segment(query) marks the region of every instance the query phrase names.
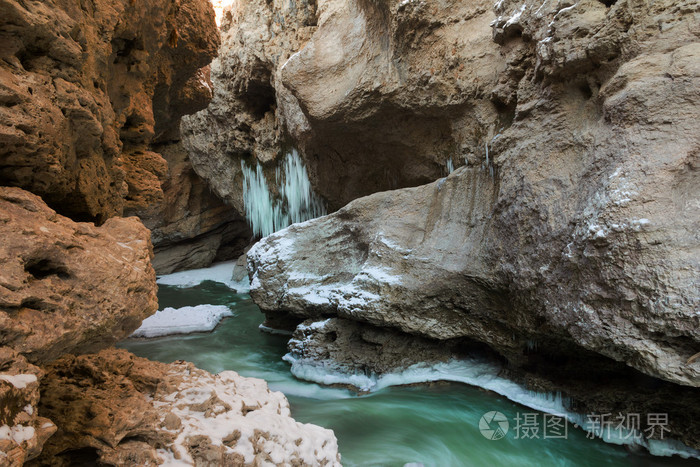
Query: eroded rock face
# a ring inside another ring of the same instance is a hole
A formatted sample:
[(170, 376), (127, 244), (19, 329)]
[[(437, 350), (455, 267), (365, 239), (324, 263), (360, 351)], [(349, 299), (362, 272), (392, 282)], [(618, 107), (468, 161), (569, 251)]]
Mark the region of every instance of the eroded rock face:
[(39, 382), (44, 373), (41, 369), (27, 362), (25, 358), (13, 350), (7, 347), (0, 347), (0, 465), (21, 466), (26, 462), (37, 457), (41, 451), (43, 444), (56, 431), (56, 427), (49, 419), (38, 416), (39, 390)]
[(281, 146), (284, 136), (279, 120), (278, 102), (286, 98), (293, 99), (278, 82), (278, 68), (308, 41), (316, 25), (316, 1), (287, 2), (283, 1), (245, 0), (224, 11), (221, 25), (222, 44), (218, 56), (211, 65), (211, 78), (215, 95), (207, 109), (184, 118), (181, 127), (183, 143), (190, 155), (195, 171), (207, 181), (218, 196), (243, 214), (241, 159), (251, 162), (256, 160), (269, 166), (281, 153)]
[(3, 331), (0, 343), (13, 348), (34, 363), (44, 364), (66, 353), (92, 352), (107, 347), (131, 334), (145, 318), (157, 310), (155, 274), (151, 265), (152, 251), (149, 232), (137, 218), (112, 218), (99, 227), (86, 223), (76, 223), (54, 212), (37, 196), (16, 188), (0, 187), (0, 256), (3, 265), (0, 271), (0, 325)]
[[(648, 374), (684, 385), (700, 386), (700, 366), (686, 363), (700, 345), (700, 294), (697, 231), (700, 213), (696, 205), (700, 135), (696, 113), (700, 75), (696, 65), (700, 48), (690, 32), (698, 6), (640, 9), (625, 1), (608, 8), (598, 1), (557, 7), (500, 2), (499, 12), (515, 12), (493, 22), (495, 38), (510, 61), (495, 92), (513, 106), (513, 120), (487, 143), (490, 154), (439, 182), (413, 189), (374, 195), (351, 204), (332, 216), (298, 226), (264, 240), (249, 253), (254, 282), (253, 295), (265, 311), (286, 310), (305, 316), (335, 314), (437, 338), (468, 336), (488, 343), (515, 360), (527, 340), (546, 341), (555, 336), (623, 362)], [(567, 66), (577, 70), (579, 78), (560, 79)], [(622, 54), (620, 44), (632, 44), (635, 50)], [(581, 48), (593, 51), (584, 58), (574, 53)]]
[(47, 374), (42, 383), (41, 412), (56, 421), (59, 430), (46, 445), (38, 465), (71, 465), (78, 453), (90, 460), (110, 465), (157, 465), (165, 461), (199, 465), (251, 465), (265, 463), (298, 465), (339, 465), (337, 442), (331, 431), (312, 425), (297, 423), (291, 417), (287, 400), (282, 393), (270, 391), (263, 380), (242, 377), (230, 370), (214, 376), (182, 361), (168, 365), (139, 358), (123, 350), (109, 349), (94, 355), (64, 357), (47, 367)]
[(183, 140), (191, 154), (195, 170), (212, 185), (217, 194), (242, 212), (240, 161), (258, 161), (271, 169), (283, 146), (294, 145), (304, 154), (314, 186), (332, 211), (358, 197), (383, 190), (426, 183), (446, 174), (448, 160), (460, 161), (464, 156), (481, 157), (484, 137), (503, 119), (498, 106), (490, 102), (490, 90), (498, 85), (498, 73), (506, 67), (498, 45), (493, 42), (488, 22), (493, 19), (491, 2), (412, 2), (328, 1), (290, 4), (282, 1), (245, 0), (223, 15), (221, 55), (211, 68), (216, 95), (207, 109), (183, 120)]
[(154, 256), (153, 265), (157, 274), (167, 274), (180, 270), (207, 267), (214, 261), (221, 261), (236, 258), (240, 256), (252, 237), (248, 224), (235, 210), (222, 202), (193, 170), (187, 153), (179, 142), (154, 147), (167, 163), (167, 175), (161, 185), (163, 194), (162, 200), (149, 204), (147, 208), (134, 211), (151, 231), (151, 238), (154, 245)]
[(432, 364), (445, 361), (467, 349), (469, 344), (457, 340), (449, 342), (415, 337), (395, 330), (371, 326), (358, 321), (339, 318), (329, 318), (319, 321), (307, 320), (297, 326), (289, 343), (290, 354), (288, 359), (308, 365), (318, 366), (326, 372), (331, 371), (348, 375), (356, 374), (379, 375), (400, 372), (415, 364)]
[(122, 214), (124, 208), (144, 207), (163, 198), (160, 182), (166, 162), (149, 148), (152, 141), (169, 141), (177, 133), (180, 116), (204, 107), (212, 94), (204, 71), (198, 71), (212, 60), (220, 41), (210, 3), (195, 0), (134, 2), (129, 0), (95, 2), (87, 5), (61, 0), (25, 3), (13, 0), (3, 0), (0, 4), (0, 59), (0, 142), (0, 184), (21, 187), (43, 197), (50, 206), (73, 219), (103, 222), (109, 217)]
[[(692, 359), (700, 347), (700, 207), (696, 202), (700, 185), (700, 125), (696, 107), (700, 101), (700, 43), (696, 40), (700, 7), (690, 2), (657, 3), (652, 9), (622, 0), (609, 7), (600, 2), (497, 2), (496, 11), (490, 5), (472, 20), (471, 34), (494, 41), (485, 48), (468, 52), (482, 59), (492, 56), (493, 46), (499, 59), (491, 63), (487, 79), (464, 110), (461, 132), (481, 128), (472, 138), (459, 138), (466, 145), (466, 167), (459, 168), (449, 177), (417, 188), (380, 193), (353, 202), (332, 215), (298, 225), (264, 239), (248, 253), (253, 297), (272, 318), (289, 314), (317, 319), (336, 316), (442, 340), (464, 337), (488, 344), (515, 367), (529, 366), (532, 345), (542, 350), (548, 359), (569, 358), (579, 350), (615, 360), (645, 374), (690, 388), (700, 387), (700, 362)], [(353, 94), (353, 87), (337, 94), (337, 99), (314, 100), (319, 94), (304, 94), (302, 79), (294, 90), (310, 121), (352, 113), (372, 101), (372, 93)], [(291, 83), (294, 74), (313, 69), (311, 57), (324, 64), (311, 44), (289, 61), (281, 74)], [(438, 2), (390, 2), (391, 8), (428, 19)], [(368, 18), (339, 12), (326, 17), (343, 35), (338, 44), (360, 40), (352, 37), (347, 18)], [(464, 62), (466, 75), (481, 73), (485, 62), (474, 59)], [(412, 88), (399, 85), (390, 101)], [(313, 39), (321, 39), (322, 20)], [(292, 66), (307, 56), (307, 66)], [(697, 446), (697, 435), (684, 438)], [(356, 48), (345, 52), (362, 56)]]
[[(500, 122), (502, 111), (490, 101), (490, 94), (507, 65), (498, 46), (491, 39), (488, 23), (492, 18), (492, 1), (401, 1), (379, 2), (358, 0), (349, 2), (327, 1), (319, 3), (318, 27), (308, 44), (283, 65), (280, 72), (283, 86), (290, 91), (306, 121), (298, 125), (291, 117), (286, 124), (289, 132), (303, 149), (312, 168), (319, 193), (328, 199), (330, 207), (337, 209), (353, 199), (379, 191), (427, 183), (447, 174), (448, 160), (457, 166), (465, 156), (480, 154), (484, 139)], [(295, 114), (289, 99), (280, 103), (283, 115)]]

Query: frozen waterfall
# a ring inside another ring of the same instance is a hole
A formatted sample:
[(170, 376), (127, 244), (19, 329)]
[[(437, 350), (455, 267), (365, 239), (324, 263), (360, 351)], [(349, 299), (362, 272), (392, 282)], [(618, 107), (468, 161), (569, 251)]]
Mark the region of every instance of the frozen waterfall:
[(325, 215), (326, 211), (323, 201), (317, 194), (313, 192), (306, 168), (296, 149), (286, 154), (280, 166), (276, 168), (275, 175), (276, 191), (271, 191), (261, 165), (257, 162), (255, 169), (247, 166), (245, 162), (241, 160), (241, 165), (243, 176), (243, 198), (246, 217), (256, 236), (265, 236), (282, 229), (292, 224)]

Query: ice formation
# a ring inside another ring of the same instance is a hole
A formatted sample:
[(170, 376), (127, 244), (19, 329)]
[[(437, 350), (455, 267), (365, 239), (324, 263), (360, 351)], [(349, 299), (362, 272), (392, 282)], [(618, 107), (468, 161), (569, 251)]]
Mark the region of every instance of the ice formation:
[(158, 311), (153, 315), (145, 319), (142, 324), (132, 335), (132, 337), (141, 337), (150, 338), (175, 334), (185, 334), (195, 332), (203, 332), (212, 331), (224, 317), (233, 316), (233, 314), (229, 307), (222, 305), (206, 305), (188, 306), (180, 308), (173, 308), (169, 307)]
[(245, 161), (240, 161), (243, 175), (243, 199), (246, 215), (255, 235), (264, 237), (295, 223), (306, 221), (326, 214), (326, 210), (322, 199), (313, 192), (307, 171), (297, 151), (292, 149), (285, 157), (280, 167), (276, 168), (275, 175), (276, 190), (271, 190), (261, 165), (257, 163), (254, 169), (246, 165)]

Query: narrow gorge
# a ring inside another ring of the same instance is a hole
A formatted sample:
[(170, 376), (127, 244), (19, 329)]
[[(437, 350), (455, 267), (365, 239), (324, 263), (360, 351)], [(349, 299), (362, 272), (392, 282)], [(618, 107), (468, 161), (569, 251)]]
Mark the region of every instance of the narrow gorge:
[(697, 465), (700, 459), (700, 4), (692, 0), (230, 0), (0, 0), (0, 362), (0, 465), (436, 465)]

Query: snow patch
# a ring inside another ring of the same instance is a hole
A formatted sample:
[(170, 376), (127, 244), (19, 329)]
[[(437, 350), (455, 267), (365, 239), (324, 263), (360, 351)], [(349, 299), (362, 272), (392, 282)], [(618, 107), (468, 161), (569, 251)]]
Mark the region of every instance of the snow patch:
[(218, 263), (206, 268), (195, 269), (177, 272), (168, 275), (160, 276), (157, 280), (158, 284), (174, 286), (185, 288), (193, 287), (198, 285), (205, 281), (211, 281), (221, 283), (232, 289), (236, 290), (239, 293), (249, 293), (250, 285), (246, 276), (240, 283), (232, 280), (233, 271), (236, 260)]
[(153, 315), (145, 319), (140, 327), (133, 333), (131, 337), (141, 337), (150, 338), (175, 334), (185, 334), (195, 332), (203, 332), (212, 331), (224, 317), (233, 316), (233, 312), (226, 306), (220, 305), (199, 305), (194, 307), (190, 306), (179, 308), (167, 308), (158, 311)]
[(8, 382), (18, 389), (25, 389), (29, 384), (37, 382), (37, 377), (33, 374), (15, 374), (17, 375), (0, 374), (0, 380)]
[(515, 24), (519, 21), (526, 7), (526, 4), (523, 4), (520, 9), (513, 13), (513, 14), (508, 20), (505, 25), (505, 27)]
[(31, 440), (35, 435), (35, 430), (33, 427), (21, 425), (16, 425), (11, 427), (7, 425), (2, 425), (0, 428), (0, 440), (13, 440), (15, 443), (20, 444), (25, 441)]
[(357, 287), (355, 284), (346, 284), (337, 283), (325, 285), (307, 285), (288, 289), (286, 293), (294, 299), (303, 300), (311, 304), (328, 306), (352, 314), (358, 307), (363, 308), (371, 302), (377, 301), (380, 297), (377, 295)]
[(298, 423), (291, 418), (288, 401), (282, 393), (270, 391), (265, 381), (254, 378), (244, 378), (232, 371), (226, 371), (213, 375), (193, 369), (188, 371), (188, 378), (179, 385), (176, 392), (160, 397), (152, 402), (162, 415), (173, 414), (180, 419), (181, 425), (174, 442), (158, 452), (167, 465), (193, 465), (194, 461), (188, 448), (188, 437), (206, 434), (214, 446), (221, 446), (226, 453), (234, 452), (241, 455), (246, 465), (257, 464), (256, 453), (263, 452), (272, 465), (292, 464), (305, 465), (339, 465), (337, 454), (337, 441), (332, 431), (314, 425)]
[(354, 283), (357, 280), (363, 281), (369, 279), (375, 282), (390, 284), (401, 284), (400, 276), (391, 273), (388, 269), (376, 266), (364, 266), (361, 271), (357, 274), (353, 280)]

